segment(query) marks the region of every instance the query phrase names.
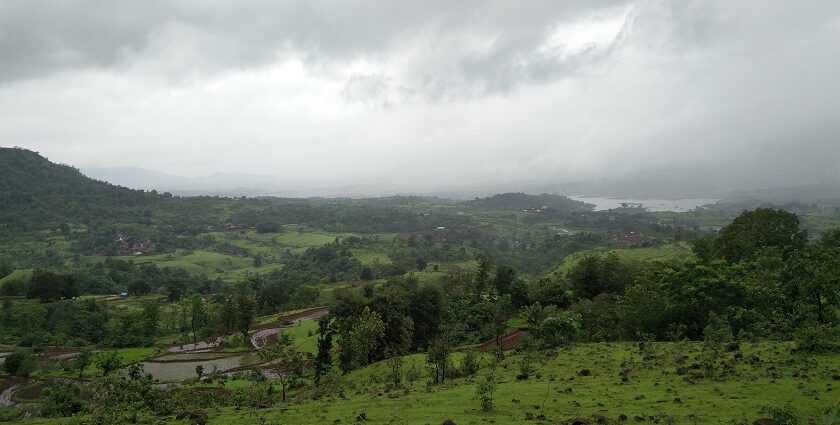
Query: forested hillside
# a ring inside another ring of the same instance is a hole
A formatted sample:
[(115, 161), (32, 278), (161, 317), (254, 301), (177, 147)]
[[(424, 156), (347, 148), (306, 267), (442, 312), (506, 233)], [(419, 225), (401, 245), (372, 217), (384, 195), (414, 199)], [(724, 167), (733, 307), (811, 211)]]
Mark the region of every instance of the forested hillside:
[[(68, 416), (86, 423), (160, 422), (233, 423), (258, 414), (264, 423), (302, 423), (386, 421), (517, 422), (538, 420), (578, 423), (636, 421), (717, 423), (759, 415), (815, 419), (840, 412), (813, 399), (836, 378), (840, 297), (840, 229), (808, 232), (809, 221), (826, 230), (840, 223), (838, 213), (804, 216), (765, 207), (731, 216), (710, 209), (681, 213), (652, 213), (636, 207), (594, 212), (589, 206), (558, 195), (505, 194), (463, 203), (415, 196), (371, 199), (189, 198), (131, 190), (88, 179), (71, 167), (53, 164), (33, 152), (3, 148), (0, 162), (15, 170), (4, 175), (0, 256), (0, 403), (0, 419), (57, 422)], [(725, 394), (741, 391), (758, 379), (766, 381), (747, 403), (734, 404)], [(801, 412), (773, 395), (782, 393), (795, 401)], [(408, 415), (400, 398), (419, 406)], [(708, 405), (728, 407), (728, 417)], [(301, 416), (309, 408), (318, 415)]]

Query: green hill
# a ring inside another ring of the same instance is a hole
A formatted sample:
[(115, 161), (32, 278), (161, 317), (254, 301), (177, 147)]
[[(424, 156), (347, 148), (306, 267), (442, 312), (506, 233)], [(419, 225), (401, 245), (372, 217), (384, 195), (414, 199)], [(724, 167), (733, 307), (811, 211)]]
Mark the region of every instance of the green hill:
[(58, 223), (86, 223), (96, 220), (123, 220), (134, 218), (143, 208), (160, 203), (164, 198), (163, 196), (113, 185), (86, 177), (73, 167), (54, 163), (35, 152), (19, 148), (0, 148), (0, 214), (0, 227), (11, 232), (55, 228)]

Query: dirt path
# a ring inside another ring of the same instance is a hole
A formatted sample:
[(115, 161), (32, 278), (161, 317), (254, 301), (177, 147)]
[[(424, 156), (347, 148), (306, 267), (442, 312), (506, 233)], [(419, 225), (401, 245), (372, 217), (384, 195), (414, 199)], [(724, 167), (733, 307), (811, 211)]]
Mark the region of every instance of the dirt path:
[(329, 309), (325, 307), (318, 308), (312, 309), (278, 318), (278, 321), (282, 324), (295, 324), (304, 321), (312, 320), (317, 319), (328, 314), (329, 313)]
[[(501, 337), (500, 342), (503, 351), (508, 351), (514, 349), (521, 343), (521, 341), (528, 332), (521, 330), (514, 330)], [(480, 352), (488, 352), (496, 347), (496, 339), (491, 339), (480, 344), (477, 346), (471, 348), (474, 350)]]

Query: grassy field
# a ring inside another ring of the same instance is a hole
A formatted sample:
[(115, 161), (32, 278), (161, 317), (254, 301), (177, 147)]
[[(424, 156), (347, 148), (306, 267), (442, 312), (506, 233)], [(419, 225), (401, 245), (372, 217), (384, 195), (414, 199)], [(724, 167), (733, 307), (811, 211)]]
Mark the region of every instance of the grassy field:
[[(483, 368), (476, 377), (454, 379), (443, 385), (428, 386), (425, 376), (397, 391), (386, 391), (388, 369), (383, 363), (353, 372), (347, 376), (347, 400), (336, 397), (315, 401), (305, 399), (257, 412), (222, 409), (210, 424), (228, 424), (249, 423), (262, 416), (269, 423), (319, 424), (326, 423), (354, 423), (357, 416), (364, 411), (369, 423), (437, 424), (449, 419), (458, 424), (505, 423), (535, 423), (526, 419), (527, 415), (545, 415), (545, 423), (558, 423), (579, 417), (595, 418), (602, 416), (614, 421), (624, 414), (631, 421), (675, 423), (727, 424), (734, 420), (752, 421), (761, 416), (759, 410), (763, 405), (792, 406), (800, 417), (801, 423), (819, 419), (821, 406), (837, 400), (831, 391), (840, 361), (840, 355), (806, 356), (791, 354), (786, 344), (745, 345), (732, 374), (720, 379), (692, 378), (691, 373), (679, 376), (676, 371), (683, 355), (692, 358), (699, 352), (699, 345), (685, 343), (657, 344), (646, 358), (633, 344), (584, 344), (540, 354), (532, 360), (534, 372), (528, 380), (516, 380), (523, 355), (514, 355), (495, 365), (487, 355), (483, 359)], [(475, 382), (491, 372), (498, 379), (493, 412), (482, 412), (475, 396)], [(422, 367), (423, 355), (408, 357), (405, 368)], [(628, 382), (622, 382), (619, 374), (627, 369)], [(581, 376), (584, 369), (589, 371), (589, 376)]]
[(602, 249), (589, 250), (576, 253), (567, 257), (556, 267), (549, 271), (549, 275), (563, 275), (570, 270), (583, 258), (589, 255), (596, 254), (604, 255), (611, 254), (616, 254), (621, 260), (642, 262), (659, 261), (674, 259), (684, 260), (690, 258), (694, 255), (689, 244), (685, 242), (674, 243), (644, 248)]
[[(440, 385), (430, 385), (422, 353), (405, 357), (403, 388), (389, 390), (389, 367), (384, 361), (344, 375), (341, 393), (313, 400), (310, 387), (295, 391), (292, 401), (263, 409), (238, 409), (223, 407), (209, 410), (211, 424), (299, 424), (356, 423), (356, 417), (363, 412), (369, 424), (439, 424), (448, 419), (458, 424), (569, 423), (576, 418), (584, 418), (595, 424), (601, 417), (608, 423), (617, 423), (622, 416), (630, 423), (728, 424), (749, 423), (765, 414), (760, 413), (762, 406), (787, 407), (796, 413), (800, 423), (823, 423), (823, 409), (839, 401), (832, 391), (840, 372), (840, 354), (808, 355), (792, 352), (790, 343), (743, 343), (737, 351), (724, 353), (719, 360), (733, 365), (731, 371), (716, 378), (707, 378), (691, 365), (697, 361), (702, 344), (683, 342), (679, 343), (657, 343), (642, 351), (633, 343), (603, 343), (581, 344), (533, 353), (510, 353), (500, 362), (488, 354), (480, 354), (481, 368), (476, 376), (453, 378)], [(482, 411), (476, 395), (476, 383), (492, 375), (497, 385), (493, 397), (493, 411)], [(78, 423), (68, 419), (33, 419), (22, 422), (29, 424)], [(165, 418), (142, 418), (140, 423), (187, 423)], [(528, 379), (517, 378), (526, 357), (532, 370)], [(307, 325), (292, 327), (296, 341), (307, 336)], [(231, 381), (231, 389), (254, 385), (246, 381)], [(453, 365), (459, 367), (463, 353), (453, 353)], [(687, 367), (688, 373), (679, 372), (678, 367)], [(147, 354), (138, 352), (137, 359)]]
[(307, 321), (303, 321), (283, 330), (283, 333), (288, 334), (292, 340), (292, 344), (299, 350), (305, 352), (312, 353), (313, 355), (317, 353), (317, 338), (318, 320), (309, 320)]
[(11, 281), (27, 281), (31, 278), (33, 271), (32, 269), (18, 269), (13, 271), (8, 275), (0, 279), (0, 285), (4, 284)]

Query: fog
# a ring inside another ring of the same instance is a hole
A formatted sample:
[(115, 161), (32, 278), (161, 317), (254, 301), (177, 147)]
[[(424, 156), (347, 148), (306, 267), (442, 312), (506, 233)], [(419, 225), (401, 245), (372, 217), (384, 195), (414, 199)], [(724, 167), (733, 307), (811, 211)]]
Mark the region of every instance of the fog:
[[(6, 0), (0, 6), (0, 145), (31, 148), (55, 161), (72, 164), (95, 176), (134, 185), (193, 188), (254, 186), (288, 194), (324, 194), (544, 188), (583, 193), (590, 181), (614, 189), (627, 182), (651, 187), (651, 197), (672, 192), (689, 196), (717, 196), (720, 190), (840, 183), (840, 121), (836, 116), (840, 106), (840, 2), (748, 1), (441, 1), (419, 2), (365, 1), (55, 1)], [(609, 195), (593, 188), (590, 195)]]

